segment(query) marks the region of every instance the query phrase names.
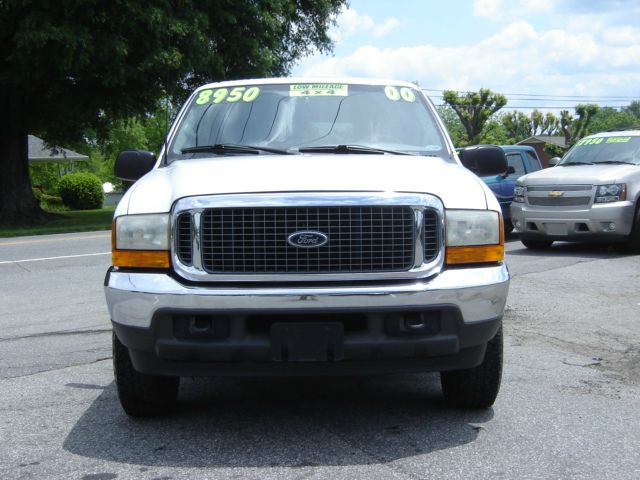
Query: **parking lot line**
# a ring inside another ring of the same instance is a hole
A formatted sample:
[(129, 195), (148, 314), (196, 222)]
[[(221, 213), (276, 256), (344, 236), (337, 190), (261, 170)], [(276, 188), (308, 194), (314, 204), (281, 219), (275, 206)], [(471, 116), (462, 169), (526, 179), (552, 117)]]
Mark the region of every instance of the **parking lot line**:
[(25, 240), (20, 241), (4, 242), (0, 242), (0, 247), (5, 246), (11, 246), (31, 244), (42, 243), (57, 242), (61, 241), (80, 240), (100, 238), (103, 238), (111, 235), (110, 230), (104, 234), (73, 237), (62, 237), (41, 239)]
[(0, 261), (0, 265), (5, 264), (9, 264), (20, 263), (41, 261), (61, 259), (75, 258), (92, 256), (107, 255), (111, 255), (111, 252), (102, 252), (98, 253), (94, 253), (62, 256), (48, 257), (17, 260)]

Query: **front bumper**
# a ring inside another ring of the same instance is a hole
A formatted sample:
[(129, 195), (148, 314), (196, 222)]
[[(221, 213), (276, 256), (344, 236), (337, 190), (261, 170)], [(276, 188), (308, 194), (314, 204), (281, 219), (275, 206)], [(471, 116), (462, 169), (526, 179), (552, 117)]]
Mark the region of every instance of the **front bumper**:
[[(142, 373), (185, 376), (192, 375), (275, 375), (371, 373), (457, 369), (475, 366), (482, 361), (486, 344), (495, 334), (500, 326), (508, 290), (509, 274), (505, 264), (493, 266), (446, 270), (430, 280), (401, 283), (366, 285), (256, 287), (184, 285), (168, 274), (110, 271), (105, 281), (105, 293), (115, 331), (122, 343), (129, 348), (134, 367)], [(274, 357), (270, 326), (275, 322), (303, 323), (308, 322), (341, 323), (344, 333), (341, 340), (339, 361), (311, 362), (286, 362)], [(223, 336), (207, 339), (176, 335), (176, 322), (202, 315), (225, 323), (227, 330)], [(425, 331), (414, 334), (399, 333), (396, 328), (416, 313), (428, 319), (429, 326)]]
[(584, 208), (539, 207), (520, 202), (513, 202), (510, 209), (512, 222), (515, 230), (521, 238), (535, 239), (579, 241), (601, 240), (606, 241), (626, 240), (633, 226), (634, 204), (628, 201), (605, 204), (597, 204)]

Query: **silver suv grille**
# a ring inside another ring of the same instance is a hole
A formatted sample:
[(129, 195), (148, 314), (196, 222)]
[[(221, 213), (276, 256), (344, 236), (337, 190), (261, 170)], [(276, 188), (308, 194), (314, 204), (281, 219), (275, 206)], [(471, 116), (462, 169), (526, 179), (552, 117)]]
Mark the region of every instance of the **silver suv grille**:
[(585, 206), (590, 204), (592, 196), (592, 185), (541, 185), (527, 186), (526, 193), (529, 205), (538, 206), (570, 207)]
[(558, 198), (546, 197), (539, 197), (529, 196), (528, 199), (530, 205), (543, 206), (578, 206), (587, 205), (590, 203), (591, 197), (579, 196), (581, 197), (562, 197)]

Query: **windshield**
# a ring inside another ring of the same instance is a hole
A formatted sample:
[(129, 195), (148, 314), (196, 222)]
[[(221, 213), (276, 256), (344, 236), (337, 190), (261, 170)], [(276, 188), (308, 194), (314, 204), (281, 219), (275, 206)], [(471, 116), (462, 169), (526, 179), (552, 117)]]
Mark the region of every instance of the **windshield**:
[[(337, 84), (248, 84), (240, 87), (218, 88), (200, 90), (193, 98), (169, 146), (168, 161), (214, 154), (242, 154), (238, 146), (251, 147), (261, 154), (274, 154), (276, 149), (291, 154), (312, 147), (360, 146), (383, 150), (426, 155), (443, 155), (445, 144), (440, 131), (423, 97), (418, 90), (404, 86)], [(334, 153), (344, 153), (350, 149), (335, 149)], [(210, 146), (210, 150), (193, 148)]]
[(559, 165), (607, 163), (626, 163), (640, 165), (640, 136), (614, 136), (606, 137), (602, 137), (588, 138), (582, 139), (568, 152)]

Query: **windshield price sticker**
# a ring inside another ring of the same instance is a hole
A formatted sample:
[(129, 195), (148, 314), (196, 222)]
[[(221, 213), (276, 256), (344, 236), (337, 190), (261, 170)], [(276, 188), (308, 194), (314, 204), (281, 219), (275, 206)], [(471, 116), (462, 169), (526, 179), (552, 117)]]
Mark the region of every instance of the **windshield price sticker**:
[(384, 90), (386, 97), (390, 100), (394, 101), (403, 100), (407, 102), (414, 102), (416, 99), (415, 93), (411, 88), (405, 87), (386, 86)]
[(605, 143), (628, 143), (631, 139), (631, 137), (608, 137)]
[(348, 84), (292, 84), (290, 87), (289, 95), (293, 97), (306, 96), (348, 96)]
[(195, 103), (199, 105), (203, 105), (211, 103), (216, 104), (224, 102), (230, 103), (243, 102), (252, 102), (260, 95), (260, 88), (256, 86), (248, 87), (244, 86), (240, 86), (230, 89), (224, 88), (203, 90), (199, 92)]
[(576, 145), (597, 145), (603, 142), (605, 138), (601, 137), (599, 138), (594, 138), (582, 139), (576, 143), (578, 144)]

